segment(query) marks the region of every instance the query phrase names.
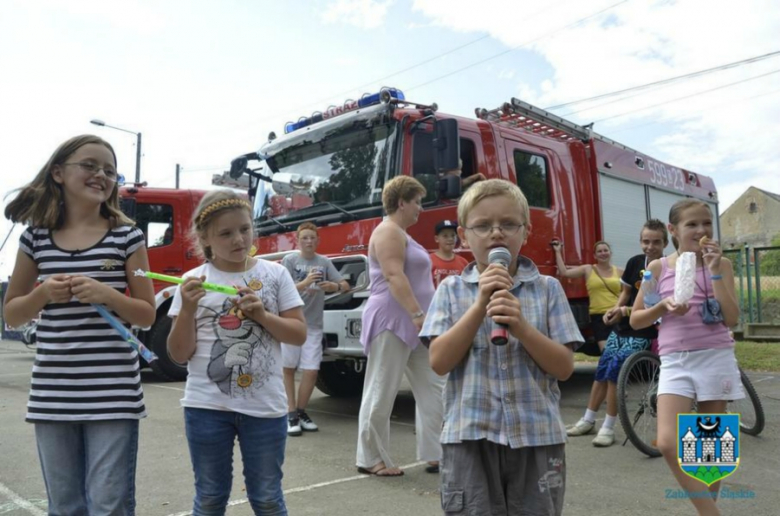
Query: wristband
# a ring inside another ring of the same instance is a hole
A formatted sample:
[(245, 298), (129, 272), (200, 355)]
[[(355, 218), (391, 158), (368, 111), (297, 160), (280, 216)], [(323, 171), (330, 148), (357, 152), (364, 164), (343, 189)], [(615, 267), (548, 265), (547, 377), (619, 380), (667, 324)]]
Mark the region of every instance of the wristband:
[(425, 315), (424, 311), (420, 310), (410, 315), (413, 320), (420, 317), (424, 317)]
[(711, 274), (710, 279), (714, 281), (716, 280), (720, 280), (722, 279), (722, 275), (720, 274), (716, 274), (718, 275), (712, 275)]

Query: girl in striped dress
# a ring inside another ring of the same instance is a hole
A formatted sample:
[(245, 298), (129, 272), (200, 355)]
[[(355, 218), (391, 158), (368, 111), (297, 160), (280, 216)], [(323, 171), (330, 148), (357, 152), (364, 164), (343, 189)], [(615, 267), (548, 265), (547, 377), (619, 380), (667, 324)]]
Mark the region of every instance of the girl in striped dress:
[(150, 326), (156, 317), (152, 280), (131, 274), (136, 269), (149, 270), (144, 234), (119, 210), (116, 159), (112, 146), (96, 136), (86, 135), (69, 139), (58, 148), (30, 184), (23, 187), (5, 209), (6, 219), (29, 225), (21, 236), (14, 271), (5, 297), (4, 314), (7, 323), (15, 327), (38, 316), (37, 345), (26, 419), (35, 426), (36, 441), (48, 496), (50, 514), (97, 514), (130, 515), (135, 514), (135, 477), (139, 422), (146, 415), (141, 387), (138, 355), (91, 305), (102, 304), (127, 325)]

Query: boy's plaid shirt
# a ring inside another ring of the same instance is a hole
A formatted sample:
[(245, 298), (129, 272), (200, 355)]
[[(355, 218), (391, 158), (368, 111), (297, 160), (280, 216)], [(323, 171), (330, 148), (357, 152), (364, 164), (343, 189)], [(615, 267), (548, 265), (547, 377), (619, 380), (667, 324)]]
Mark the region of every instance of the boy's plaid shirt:
[[(516, 338), (510, 335), (507, 346), (495, 346), (490, 343), (490, 333), (493, 323), (487, 318), (478, 330), (471, 348), (463, 361), (450, 372), (445, 392), (445, 414), (441, 443), (448, 444), (483, 439), (514, 448), (553, 445), (567, 442), (559, 408), (560, 392), (557, 380), (540, 369)], [(554, 278), (541, 275), (533, 262), (521, 255), (511, 291), (520, 301), (522, 312), (527, 321), (556, 342), (576, 349), (584, 340), (579, 330), (560, 282)], [(420, 335), (424, 342), (445, 333), (463, 316), (477, 298), (479, 273), (473, 262), (460, 275), (447, 277), (436, 291)]]

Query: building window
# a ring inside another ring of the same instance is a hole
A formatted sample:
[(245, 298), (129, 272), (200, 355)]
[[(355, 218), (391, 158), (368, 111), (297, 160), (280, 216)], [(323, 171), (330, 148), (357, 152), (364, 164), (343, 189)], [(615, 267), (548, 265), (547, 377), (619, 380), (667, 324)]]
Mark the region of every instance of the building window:
[(757, 213), (758, 209), (757, 207), (757, 203), (754, 201), (750, 201), (748, 209), (749, 213)]
[(545, 159), (541, 156), (528, 153), (522, 151), (514, 150), (514, 160), (517, 183), (527, 198), (530, 207), (550, 208), (550, 201), (547, 168)]

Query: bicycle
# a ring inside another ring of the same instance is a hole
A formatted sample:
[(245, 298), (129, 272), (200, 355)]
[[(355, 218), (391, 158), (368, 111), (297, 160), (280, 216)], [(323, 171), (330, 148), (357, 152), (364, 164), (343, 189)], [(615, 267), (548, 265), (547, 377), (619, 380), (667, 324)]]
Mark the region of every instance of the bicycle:
[[(657, 390), (661, 364), (659, 356), (649, 351), (640, 351), (630, 356), (621, 367), (617, 382), (618, 414), (626, 436), (623, 446), (630, 440), (637, 449), (650, 457), (658, 457), (662, 455), (656, 447), (657, 423)], [(746, 396), (743, 400), (728, 401), (727, 412), (740, 414), (740, 429), (742, 433), (754, 436), (761, 434), (765, 424), (765, 414), (758, 394), (745, 372), (740, 367), (740, 374)], [(697, 409), (694, 401), (693, 412)]]

